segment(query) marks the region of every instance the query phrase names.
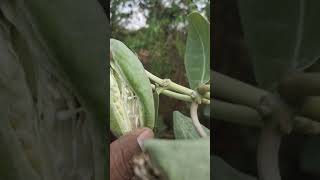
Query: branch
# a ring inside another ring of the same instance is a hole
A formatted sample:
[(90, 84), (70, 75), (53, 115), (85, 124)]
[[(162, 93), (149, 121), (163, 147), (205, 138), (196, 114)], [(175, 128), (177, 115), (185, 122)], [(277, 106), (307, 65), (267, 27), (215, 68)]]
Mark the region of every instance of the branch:
[(265, 123), (261, 130), (261, 133), (258, 146), (257, 155), (258, 171), (259, 179), (264, 180), (281, 180), (279, 165), (279, 154), (280, 146), (283, 135), (288, 134), (293, 130), (293, 113), (290, 108), (277, 94), (269, 94), (261, 99), (261, 107), (267, 107), (261, 110), (267, 109), (267, 111), (261, 113), (263, 119)]
[(199, 105), (195, 102), (192, 102), (190, 109), (190, 112), (191, 118), (196, 129), (197, 130), (201, 137), (207, 137), (207, 135), (199, 121), (197, 112), (198, 106)]
[(185, 94), (190, 96), (194, 96), (195, 92), (194, 91), (190, 89), (173, 82), (169, 79), (162, 79), (152, 74), (146, 70), (145, 71), (146, 73), (149, 78), (150, 79), (155, 82), (161, 86), (166, 87), (171, 90), (175, 91), (179, 93)]
[(266, 126), (262, 128), (261, 133), (259, 140), (257, 152), (257, 159), (258, 171), (259, 179), (262, 180), (281, 180), (281, 178), (279, 166), (279, 153), (282, 137), (282, 133), (276, 129), (270, 124), (267, 124)]
[[(233, 104), (232, 103), (224, 102), (216, 99), (212, 99), (214, 103), (210, 106), (211, 110), (212, 116), (215, 120), (219, 120), (233, 123), (252, 127), (256, 128), (260, 128), (264, 126), (264, 122), (261, 117), (257, 110), (254, 109), (246, 106)], [(301, 116), (295, 116), (293, 119), (293, 131), (298, 133), (305, 134), (312, 134), (316, 135), (320, 134), (320, 122), (315, 121), (309, 118)]]
[(216, 98), (222, 99), (232, 103), (244, 105), (254, 108), (257, 108), (259, 105), (261, 97), (265, 96), (268, 92), (264, 90), (257, 88), (253, 86), (240, 81), (229, 77), (214, 71), (211, 71), (211, 81), (214, 86), (214, 92), (213, 96)]
[(297, 132), (305, 134), (310, 134), (319, 135), (320, 133), (320, 122), (314, 121), (308, 118), (299, 116), (294, 118), (294, 131)]
[(221, 120), (225, 121), (239, 124), (254, 127), (262, 127), (264, 123), (260, 115), (257, 110), (254, 109), (246, 106), (233, 104), (231, 103), (225, 102), (215, 99), (213, 99), (213, 105), (210, 106), (211, 111), (213, 119)]
[(287, 76), (280, 82), (279, 87), (279, 91), (281, 95), (286, 97), (287, 98), (296, 98), (308, 96), (320, 96), (320, 73), (313, 72), (315, 73), (309, 72), (311, 73), (299, 73), (291, 74)]
[[(164, 90), (159, 93), (173, 98), (174, 98), (178, 100), (189, 102), (193, 102), (193, 98), (190, 96), (183, 94), (178, 93), (168, 90)], [(210, 104), (210, 100), (203, 98), (201, 99), (201, 103), (206, 104)], [(152, 89), (155, 90), (156, 88), (154, 84), (151, 84)]]

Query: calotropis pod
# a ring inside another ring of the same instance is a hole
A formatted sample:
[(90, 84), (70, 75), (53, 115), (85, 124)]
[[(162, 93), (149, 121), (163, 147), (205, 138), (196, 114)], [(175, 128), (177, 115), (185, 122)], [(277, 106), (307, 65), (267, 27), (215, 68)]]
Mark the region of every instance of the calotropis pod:
[(135, 129), (135, 128), (144, 127), (154, 128), (155, 120), (155, 112), (153, 94), (150, 82), (145, 72), (143, 65), (135, 54), (124, 44), (120, 41), (115, 39), (110, 39), (110, 52), (111, 56), (110, 81), (110, 126), (111, 130), (116, 136), (120, 136)]

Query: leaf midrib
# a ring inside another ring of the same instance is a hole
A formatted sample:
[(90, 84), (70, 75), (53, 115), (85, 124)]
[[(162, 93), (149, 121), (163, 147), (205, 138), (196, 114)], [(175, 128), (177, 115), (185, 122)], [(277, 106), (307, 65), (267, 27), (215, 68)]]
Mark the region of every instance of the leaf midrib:
[(202, 73), (200, 81), (201, 83), (204, 82), (205, 71), (205, 67), (207, 59), (205, 52), (205, 50), (203, 40), (198, 30), (195, 26), (193, 22), (191, 24), (195, 30), (197, 34), (199, 37), (201, 43), (203, 54), (203, 60), (204, 58), (203, 64)]

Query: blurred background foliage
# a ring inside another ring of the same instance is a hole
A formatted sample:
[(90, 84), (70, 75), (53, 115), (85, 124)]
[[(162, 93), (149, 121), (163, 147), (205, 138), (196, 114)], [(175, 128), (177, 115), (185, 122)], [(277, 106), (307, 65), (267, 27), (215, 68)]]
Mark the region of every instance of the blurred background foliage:
[(186, 39), (186, 16), (191, 12), (197, 10), (207, 15), (206, 8), (209, 5), (208, 0), (155, 0), (112, 0), (110, 6), (110, 20), (112, 32), (110, 36), (124, 42), (129, 47), (136, 52), (147, 68), (155, 74), (161, 77), (165, 76), (170, 77), (177, 71), (176, 66), (182, 66)]
[[(188, 86), (187, 78), (185, 74), (184, 57), (187, 33), (187, 15), (193, 11), (198, 11), (208, 17), (210, 13), (209, 0), (112, 0), (110, 3), (110, 13), (111, 37), (119, 40), (123, 42), (132, 50), (136, 53), (146, 69), (161, 78), (168, 78), (184, 86)], [(174, 100), (164, 96), (160, 96), (159, 122), (160, 124), (162, 119), (170, 123), (165, 123), (171, 126), (173, 110), (179, 110), (187, 114), (189, 114), (184, 102)], [(164, 129), (162, 124), (161, 129)]]

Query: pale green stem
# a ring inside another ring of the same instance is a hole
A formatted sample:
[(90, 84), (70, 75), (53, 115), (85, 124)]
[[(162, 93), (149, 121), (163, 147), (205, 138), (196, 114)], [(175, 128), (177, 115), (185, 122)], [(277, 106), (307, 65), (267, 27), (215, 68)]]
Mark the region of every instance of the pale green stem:
[(298, 132), (306, 134), (310, 134), (319, 135), (320, 133), (320, 123), (311, 119), (310, 119), (306, 117), (299, 116), (294, 118), (294, 130)]
[(222, 99), (235, 104), (239, 104), (248, 106), (257, 109), (260, 103), (260, 99), (268, 93), (267, 91), (257, 88), (256, 87), (243, 82), (236, 79), (230, 78), (230, 77), (214, 71), (211, 71), (211, 84), (214, 83), (214, 88), (213, 95), (215, 98)]
[(154, 75), (146, 70), (145, 71), (146, 73), (149, 78), (150, 79), (161, 86), (166, 87), (170, 90), (172, 90), (176, 92), (188, 95), (192, 97), (195, 96), (196, 92), (193, 90), (185, 87), (173, 82), (169, 79), (162, 79)]
[[(264, 126), (264, 122), (258, 111), (252, 108), (246, 106), (234, 104), (222, 101), (215, 99), (213, 99), (214, 103), (211, 107), (211, 113), (215, 120), (219, 120), (252, 127), (260, 128)], [(308, 134), (319, 135), (320, 133), (320, 122), (318, 122), (313, 119), (301, 116), (295, 116), (293, 119), (293, 123), (294, 125), (293, 130), (300, 133), (304, 134)]]
[[(178, 93), (168, 90), (162, 90), (161, 93), (162, 94), (176, 99), (188, 102), (193, 102), (193, 101), (192, 97), (187, 95)], [(210, 100), (203, 98), (202, 98), (201, 102), (204, 104), (210, 104)], [(152, 89), (154, 90), (156, 89), (155, 85), (151, 84)]]
[(206, 137), (208, 136), (204, 130), (202, 125), (201, 125), (199, 120), (198, 117), (197, 111), (198, 107), (198, 103), (194, 102), (193, 101), (190, 108), (190, 112), (191, 118), (196, 129), (201, 137)]

